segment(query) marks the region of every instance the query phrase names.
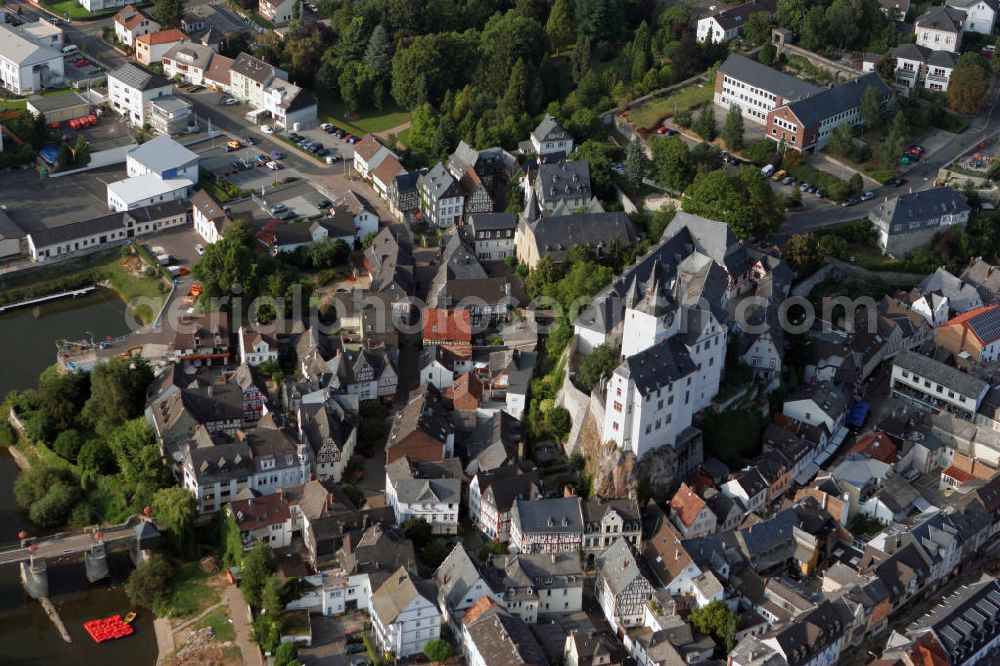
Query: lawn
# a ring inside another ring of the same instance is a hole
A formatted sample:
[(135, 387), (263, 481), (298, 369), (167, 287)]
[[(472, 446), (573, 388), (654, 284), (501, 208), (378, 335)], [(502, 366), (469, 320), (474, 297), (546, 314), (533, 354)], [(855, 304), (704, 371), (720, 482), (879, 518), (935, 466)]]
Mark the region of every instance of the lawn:
[(0, 99), (0, 111), (12, 110), (24, 110), (26, 107), (26, 100), (22, 99)]
[[(53, 13), (61, 17), (76, 20), (95, 20), (104, 17), (113, 15), (117, 13), (118, 8), (92, 13), (79, 4), (78, 0), (63, 0), (59, 2), (42, 2), (43, 6)], [(140, 6), (148, 3), (135, 3), (135, 6)]]
[(671, 117), (677, 112), (691, 109), (709, 102), (713, 99), (714, 89), (710, 83), (692, 85), (679, 90), (665, 97), (651, 100), (631, 109), (627, 112), (634, 125), (640, 128), (651, 129), (666, 117)]
[(222, 600), (219, 591), (210, 585), (210, 575), (204, 572), (198, 562), (191, 562), (182, 565), (176, 569), (172, 592), (170, 599), (163, 610), (167, 616), (174, 618), (191, 617)]
[(410, 117), (409, 112), (393, 104), (385, 107), (382, 112), (371, 110), (363, 112), (350, 120), (344, 120), (347, 113), (346, 106), (341, 102), (333, 102), (327, 99), (320, 99), (319, 104), (319, 111), (320, 119), (361, 137), (368, 133), (377, 133), (384, 132), (409, 121)]
[(235, 640), (235, 631), (227, 611), (222, 607), (208, 614), (205, 618), (195, 624), (192, 630), (200, 629), (211, 625), (217, 641), (223, 642)]

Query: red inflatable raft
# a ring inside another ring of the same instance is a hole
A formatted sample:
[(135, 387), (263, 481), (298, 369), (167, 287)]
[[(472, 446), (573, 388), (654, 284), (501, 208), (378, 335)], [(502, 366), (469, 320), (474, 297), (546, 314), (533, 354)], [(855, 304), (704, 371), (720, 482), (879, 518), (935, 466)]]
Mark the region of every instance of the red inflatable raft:
[(98, 644), (106, 641), (125, 637), (132, 634), (134, 630), (131, 625), (124, 620), (120, 615), (117, 614), (107, 618), (91, 620), (83, 624), (85, 629)]

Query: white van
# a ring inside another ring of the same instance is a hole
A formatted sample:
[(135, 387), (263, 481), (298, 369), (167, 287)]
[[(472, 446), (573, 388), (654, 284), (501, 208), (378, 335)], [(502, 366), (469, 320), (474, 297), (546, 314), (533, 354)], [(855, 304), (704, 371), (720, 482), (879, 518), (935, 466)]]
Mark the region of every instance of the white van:
[(62, 53), (64, 56), (68, 56), (76, 54), (80, 51), (77, 46), (73, 44), (62, 47)]
[(766, 164), (761, 170), (761, 174), (766, 177), (769, 177), (774, 171), (775, 167), (771, 164)]

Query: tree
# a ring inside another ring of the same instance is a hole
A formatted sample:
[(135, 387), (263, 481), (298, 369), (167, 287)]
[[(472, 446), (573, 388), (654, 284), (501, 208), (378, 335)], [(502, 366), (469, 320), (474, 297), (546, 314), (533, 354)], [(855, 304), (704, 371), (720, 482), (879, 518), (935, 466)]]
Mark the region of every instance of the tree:
[(696, 630), (704, 634), (711, 636), (724, 645), (727, 652), (731, 651), (735, 643), (735, 634), (739, 627), (739, 616), (731, 611), (721, 601), (715, 601), (701, 608), (692, 609), (689, 619)]
[(740, 151), (743, 147), (744, 123), (742, 113), (738, 105), (734, 104), (729, 109), (722, 132), (722, 137), (727, 147), (732, 151)]
[(850, 125), (845, 123), (837, 126), (832, 133), (828, 143), (828, 149), (835, 154), (848, 158), (852, 158), (854, 154), (853, 134)]
[(72, 427), (89, 395), (90, 387), (90, 375), (82, 372), (61, 373), (56, 366), (50, 366), (40, 374), (36, 393), (39, 410), (44, 413), (52, 428), (60, 430)]
[(76, 462), (80, 450), (83, 445), (83, 439), (81, 434), (76, 429), (67, 429), (58, 434), (53, 444), (53, 450), (62, 458), (71, 462)]
[(350, 112), (355, 113), (370, 106), (372, 101), (372, 94), (379, 76), (375, 69), (365, 64), (356, 62), (348, 62), (341, 71), (338, 81), (341, 99), (345, 102)]
[(126, 421), (141, 415), (145, 406), (146, 390), (153, 378), (152, 368), (142, 359), (137, 356), (128, 359), (116, 358), (106, 363), (99, 364), (91, 371), (91, 389), (90, 396), (83, 408), (81, 416), (84, 421), (94, 427), (98, 434), (106, 435)]
[(117, 466), (115, 456), (105, 439), (101, 438), (87, 440), (79, 450), (77, 457), (77, 463), (81, 470), (81, 474), (84, 479), (88, 475), (103, 475), (115, 473)]
[(891, 81), (894, 80), (896, 67), (897, 63), (895, 58), (890, 54), (885, 54), (876, 61), (875, 70), (883, 80)]
[(631, 46), (632, 64), (631, 73), (631, 78), (633, 82), (641, 81), (645, 74), (653, 64), (653, 56), (651, 44), (651, 36), (648, 24), (643, 20), (636, 30), (634, 38)]
[(433, 662), (437, 663), (447, 661), (452, 652), (452, 645), (443, 639), (438, 638), (427, 642), (424, 648), (424, 655)]
[(79, 167), (86, 166), (90, 161), (90, 147), (85, 135), (80, 133), (77, 138), (74, 149), (74, 159), (75, 165)]
[(800, 41), (803, 47), (813, 51), (822, 48), (825, 43), (828, 29), (827, 28), (826, 13), (821, 5), (819, 6), (813, 6), (805, 15), (800, 35)]
[(574, 83), (579, 84), (585, 74), (591, 71), (590, 66), (592, 54), (592, 45), (589, 37), (578, 38), (571, 56), (571, 70)]
[(637, 138), (633, 138), (629, 143), (627, 147), (624, 165), (627, 179), (630, 185), (635, 188), (640, 187), (648, 165), (648, 161), (641, 141)]
[(750, 15), (742, 29), (743, 35), (751, 44), (758, 45), (770, 43), (771, 31), (771, 19), (769, 13), (762, 11), (758, 11)]
[(656, 179), (661, 185), (678, 192), (682, 191), (689, 186), (695, 176), (695, 168), (685, 141), (677, 136), (654, 140), (652, 147), (652, 164)]
[(110, 434), (107, 439), (108, 445), (114, 455), (120, 474), (120, 488), (134, 510), (140, 510), (151, 503), (154, 493), (171, 482), (170, 474), (164, 464), (152, 429), (142, 417), (127, 422)]
[(690, 128), (693, 123), (693, 117), (690, 110), (679, 110), (673, 117), (674, 122), (679, 126), (683, 128)]
[(383, 25), (379, 24), (373, 29), (366, 48), (363, 63), (374, 70), (381, 76), (391, 75), (392, 66), (393, 46), (388, 34)]
[(775, 196), (768, 180), (761, 177), (756, 167), (742, 166), (732, 176), (722, 169), (710, 172), (693, 183), (685, 192), (683, 211), (726, 222), (737, 236), (744, 238), (757, 234), (767, 233), (778, 225), (782, 219)]
[(78, 490), (65, 483), (59, 483), (48, 488), (47, 492), (39, 499), (30, 506), (29, 517), (33, 523), (43, 527), (54, 527), (65, 523), (79, 495)]
[(418, 551), (423, 549), (431, 541), (432, 535), (432, 529), (430, 524), (425, 520), (421, 518), (410, 518), (403, 522), (401, 526), (404, 535), (411, 540)]
[(864, 188), (864, 182), (862, 177), (859, 172), (855, 172), (848, 181), (848, 185), (850, 193), (857, 193), (861, 192)]
[(574, 13), (578, 36), (589, 37), (596, 41), (614, 41), (619, 34), (624, 21), (624, 0), (575, 0)]
[(480, 48), (482, 55), (479, 76), (487, 92), (498, 96), (506, 89), (509, 77), (517, 61), (523, 59), (526, 65), (534, 69), (544, 56), (547, 48), (547, 38), (544, 30), (538, 22), (523, 16), (514, 9), (502, 14), (496, 13), (490, 18), (483, 29), (480, 41)]
[(569, 433), (572, 426), (572, 421), (570, 413), (564, 407), (553, 407), (545, 416), (545, 425), (553, 436), (560, 440), (566, 437)]
[(366, 250), (370, 248), (378, 234), (378, 232), (373, 231), (366, 234), (362, 240), (362, 249)]
[[(953, 72), (949, 84), (947, 93), (949, 106), (957, 112), (970, 115), (978, 113), (984, 105), (989, 88), (989, 79), (986, 70), (977, 64), (969, 64), (957, 67)], [(1000, 59), (1000, 54), (993, 56)]]
[(602, 377), (609, 378), (620, 363), (617, 350), (607, 345), (600, 345), (582, 359), (576, 374), (576, 381), (589, 391), (597, 385), (598, 380)]
[(867, 128), (872, 128), (878, 125), (882, 114), (882, 97), (879, 88), (872, 86), (868, 86), (864, 91), (861, 102), (861, 112)]
[(254, 546), (243, 558), (243, 562), (240, 570), (241, 578), (240, 586), (245, 600), (251, 606), (255, 608), (261, 608), (264, 590), (271, 573), (269, 558), (269, 545), (262, 542)]
[(591, 182), (594, 193), (602, 202), (609, 202), (617, 200), (612, 179), (612, 170), (611, 166), (614, 161), (612, 157), (614, 149), (606, 143), (593, 140), (587, 140), (575, 148), (571, 157), (576, 160), (585, 160), (590, 164)]
[(174, 28), (179, 28), (183, 17), (183, 5), (182, 0), (155, 0), (155, 4), (154, 13), (157, 20), (163, 30)]
[(837, 259), (845, 259), (848, 251), (848, 244), (846, 240), (838, 236), (832, 235), (827, 235), (820, 238), (818, 245), (818, 250), (820, 255), (827, 256), (831, 256)]
[(717, 135), (717, 126), (714, 111), (714, 105), (706, 104), (700, 110), (692, 128), (697, 133), (706, 141), (713, 141)]
[(817, 262), (819, 258), (815, 236), (811, 233), (802, 233), (798, 234), (794, 234), (782, 248), (782, 256), (788, 260), (794, 267), (801, 270), (810, 268)]
[(282, 643), (275, 649), (275, 666), (288, 666), (299, 665), (298, 658), (298, 648), (296, 644), (292, 643)]
[(777, 55), (776, 47), (769, 42), (764, 45), (758, 53), (757, 58), (759, 62), (767, 66), (773, 66)]
[(195, 544), (195, 524), (198, 517), (198, 507), (194, 496), (183, 487), (174, 486), (160, 489), (154, 494), (151, 507), (153, 515), (159, 525), (166, 529), (169, 540), (175, 551), (182, 556), (192, 556)]
[(545, 30), (550, 42), (557, 53), (573, 44), (575, 37), (575, 27), (573, 19), (573, 0), (555, 0), (545, 26)]
[(525, 63), (523, 59), (518, 59), (509, 75), (509, 81), (500, 105), (501, 112), (506, 116), (517, 119), (522, 117), (527, 111), (529, 87)]
[(153, 553), (131, 573), (125, 585), (125, 591), (132, 603), (154, 610), (160, 609), (169, 600), (174, 573), (173, 568), (166, 558), (157, 553)]
[(809, 7), (807, 0), (779, 0), (776, 7), (775, 14), (775, 18), (778, 24), (797, 33), (801, 32)]

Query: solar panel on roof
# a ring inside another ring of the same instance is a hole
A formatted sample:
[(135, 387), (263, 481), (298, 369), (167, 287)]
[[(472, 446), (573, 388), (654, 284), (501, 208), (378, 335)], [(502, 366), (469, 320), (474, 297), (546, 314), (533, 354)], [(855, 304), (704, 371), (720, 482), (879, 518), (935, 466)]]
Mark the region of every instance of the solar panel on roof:
[(994, 308), (969, 319), (969, 325), (978, 337), (984, 341), (991, 341), (1000, 338), (1000, 308)]

